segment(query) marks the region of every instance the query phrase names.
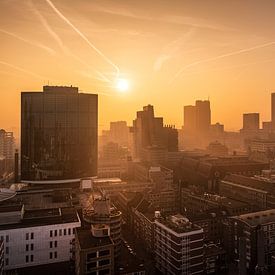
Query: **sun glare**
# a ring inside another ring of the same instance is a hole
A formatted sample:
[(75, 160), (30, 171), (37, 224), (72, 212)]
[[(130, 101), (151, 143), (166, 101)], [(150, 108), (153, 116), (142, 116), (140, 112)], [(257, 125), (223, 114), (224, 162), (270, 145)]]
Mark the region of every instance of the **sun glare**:
[(126, 92), (129, 88), (129, 84), (128, 80), (124, 79), (121, 79), (121, 78), (117, 80), (116, 87), (119, 92)]

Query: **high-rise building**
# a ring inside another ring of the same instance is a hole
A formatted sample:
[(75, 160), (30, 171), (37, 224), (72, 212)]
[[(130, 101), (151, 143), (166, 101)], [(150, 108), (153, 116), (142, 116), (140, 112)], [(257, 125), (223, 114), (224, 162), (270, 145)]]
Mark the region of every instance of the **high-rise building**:
[(15, 144), (15, 140), (13, 134), (13, 132), (6, 132), (5, 130), (1, 129), (0, 130), (0, 178), (4, 177), (13, 171), (14, 167), (14, 155), (15, 151), (14, 150)]
[(192, 105), (184, 106), (184, 129), (187, 134), (203, 134), (207, 133), (210, 129), (211, 123), (211, 116), (210, 101), (208, 100), (197, 100), (195, 106)]
[(129, 128), (126, 121), (117, 121), (113, 122), (110, 122), (110, 141), (117, 143), (120, 145), (125, 146), (129, 145), (128, 144)]
[(196, 103), (196, 126), (198, 133), (207, 133), (209, 130), (211, 123), (211, 116), (210, 101), (208, 100), (197, 100)]
[[(166, 151), (174, 150), (178, 145), (178, 136), (177, 132), (173, 127), (169, 127), (165, 128), (163, 124), (163, 117), (154, 117), (154, 109), (152, 105), (148, 105), (143, 107), (143, 111), (137, 111), (137, 118), (133, 122), (133, 133), (134, 153), (134, 157), (142, 159), (145, 153), (146, 156), (146, 150), (152, 148), (162, 149)], [(167, 140), (168, 135), (170, 138), (169, 143)]]
[(51, 86), (44, 86), (42, 92), (22, 92), (21, 97), (21, 179), (26, 180), (46, 180), (69, 179), (75, 179), (83, 177), (95, 176), (97, 173), (97, 168), (98, 104), (98, 96), (94, 94), (79, 93), (77, 87)]
[(271, 93), (271, 118), (272, 128), (274, 131), (275, 127), (275, 93)]
[(189, 106), (184, 106), (184, 130), (188, 132), (189, 133), (194, 133), (196, 130), (196, 106), (188, 105)]
[(13, 132), (8, 132), (3, 129), (0, 129), (0, 157), (3, 157), (9, 160), (13, 160), (15, 151), (14, 152), (15, 140), (13, 134)]
[(259, 121), (259, 117), (260, 117), (259, 113), (246, 113), (244, 114), (243, 115), (243, 130), (254, 131), (258, 131), (259, 129), (260, 122)]

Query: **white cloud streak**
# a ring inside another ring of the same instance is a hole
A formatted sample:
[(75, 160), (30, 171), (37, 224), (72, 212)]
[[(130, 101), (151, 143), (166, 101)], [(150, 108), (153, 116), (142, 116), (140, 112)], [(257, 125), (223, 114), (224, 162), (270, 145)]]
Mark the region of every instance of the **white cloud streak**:
[(116, 65), (99, 49), (91, 42), (90, 41), (75, 25), (71, 23), (71, 21), (60, 12), (52, 2), (53, 1), (47, 0), (45, 0), (47, 3), (61, 19), (69, 25), (85, 42), (99, 55), (110, 65), (116, 70), (117, 77), (119, 75), (120, 71), (117, 65)]
[(12, 32), (7, 31), (3, 29), (0, 29), (0, 32), (7, 35), (17, 39), (24, 42), (28, 44), (44, 50), (47, 52), (52, 55), (56, 54), (56, 52), (52, 49), (51, 48), (44, 45), (36, 41), (32, 41), (22, 37)]

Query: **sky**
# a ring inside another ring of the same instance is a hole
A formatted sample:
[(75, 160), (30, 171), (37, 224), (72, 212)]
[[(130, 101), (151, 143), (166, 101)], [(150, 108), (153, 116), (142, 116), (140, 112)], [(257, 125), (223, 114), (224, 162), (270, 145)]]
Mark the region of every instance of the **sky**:
[[(193, 104), (198, 99), (211, 99), (212, 123), (220, 122), (224, 124), (226, 130), (239, 130), (242, 126), (242, 114), (249, 112), (260, 112), (262, 121), (270, 121), (270, 93), (275, 90), (275, 19), (274, 15), (275, 1), (239, 0), (138, 0), (0, 0), (0, 127), (19, 133), (20, 113), (20, 91), (41, 91), (43, 85), (74, 85), (84, 92), (99, 94), (99, 129), (108, 129), (110, 121), (125, 120), (131, 125), (137, 110), (148, 104), (154, 105), (156, 115), (164, 117), (165, 124), (175, 124), (179, 129), (183, 123), (183, 106)], [(115, 87), (118, 78), (126, 79), (129, 83), (129, 91), (119, 92)]]

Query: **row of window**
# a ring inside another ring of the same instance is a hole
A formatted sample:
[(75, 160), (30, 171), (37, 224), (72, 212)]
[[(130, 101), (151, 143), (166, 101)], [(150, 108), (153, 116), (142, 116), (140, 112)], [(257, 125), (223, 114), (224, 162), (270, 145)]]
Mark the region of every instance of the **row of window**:
[(74, 233), (74, 229), (68, 228), (69, 229), (64, 228), (62, 231), (62, 229), (56, 230), (58, 229), (54, 230), (50, 230), (50, 237), (57, 237), (59, 232), (59, 236), (73, 235), (72, 234)]

